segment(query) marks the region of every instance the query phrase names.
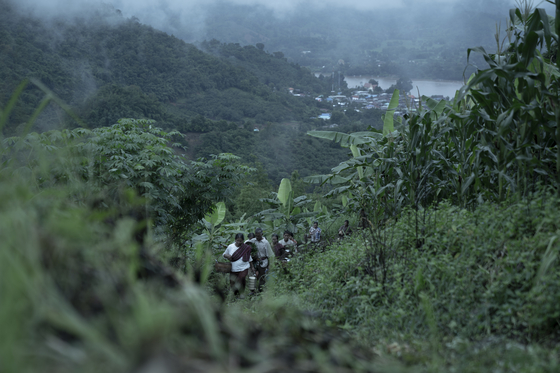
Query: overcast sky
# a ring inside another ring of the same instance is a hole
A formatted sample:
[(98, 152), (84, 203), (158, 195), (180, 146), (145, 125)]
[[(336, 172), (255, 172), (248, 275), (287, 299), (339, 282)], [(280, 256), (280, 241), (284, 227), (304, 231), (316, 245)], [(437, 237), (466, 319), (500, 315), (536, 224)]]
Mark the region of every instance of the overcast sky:
[[(58, 10), (62, 12), (81, 9), (85, 4), (100, 3), (106, 3), (111, 4), (126, 13), (133, 13), (136, 11), (142, 11), (146, 9), (172, 9), (181, 11), (190, 9), (211, 3), (216, 3), (224, 0), (103, 0), (15, 0), (12, 2), (27, 6), (31, 5), (36, 9), (50, 12)], [(354, 1), (344, 2), (344, 7), (354, 7), (358, 9), (370, 9), (401, 8), (412, 5), (423, 4), (448, 4), (457, 2), (461, 0), (352, 0)], [(339, 5), (342, 3), (338, 0), (283, 0), (279, 1), (271, 0), (227, 0), (227, 2), (245, 5), (263, 5), (282, 12), (290, 10), (301, 4), (312, 5), (320, 7)], [(486, 0), (491, 3), (494, 0)]]
[[(89, 4), (104, 3), (110, 4), (119, 9), (127, 16), (150, 14), (155, 17), (172, 12), (179, 14), (193, 11), (224, 0), (13, 0), (13, 2), (27, 8), (32, 7), (40, 15), (58, 14), (79, 11)], [(406, 10), (409, 6), (438, 6), (442, 4), (448, 4), (461, 3), (467, 5), (473, 0), (354, 0), (344, 2), (343, 7), (348, 8), (352, 7), (362, 10), (369, 10), (393, 8)], [(341, 6), (340, 0), (227, 0), (227, 2), (245, 5), (263, 5), (272, 9), (280, 14), (289, 12), (301, 4), (323, 7)], [(484, 0), (483, 4), (502, 3), (515, 4), (515, 0)], [(149, 23), (149, 18), (141, 21)], [(481, 3), (479, 0), (473, 3)]]
[[(227, 2), (242, 5), (261, 5), (272, 9), (277, 17), (287, 17), (298, 8), (298, 5), (313, 6), (320, 8), (342, 6), (346, 9), (353, 8), (363, 11), (370, 10), (392, 9), (399, 11), (413, 13), (411, 7), (433, 8), (435, 13), (441, 5), (456, 5), (461, 8), (479, 5), (489, 9), (496, 6), (509, 7), (515, 4), (515, 0), (357, 0), (341, 2), (340, 0), (172, 0), (10, 0), (27, 13), (32, 13), (36, 16), (45, 19), (55, 16), (64, 16), (76, 14), (83, 15), (90, 6), (102, 3), (109, 4), (122, 12), (125, 18), (136, 17), (143, 23), (172, 34), (179, 34), (188, 29), (195, 39), (204, 39), (205, 22), (208, 8), (223, 2)], [(552, 5), (542, 4), (552, 11)], [(506, 12), (504, 18), (508, 17)]]

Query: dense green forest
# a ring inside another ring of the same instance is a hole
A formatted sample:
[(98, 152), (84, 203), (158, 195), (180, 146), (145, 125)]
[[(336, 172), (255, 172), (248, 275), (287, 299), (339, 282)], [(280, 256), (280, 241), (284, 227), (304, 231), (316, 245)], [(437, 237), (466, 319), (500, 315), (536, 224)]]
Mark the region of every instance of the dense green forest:
[[(319, 113), (312, 100), (305, 103), (290, 95), (287, 89), (291, 87), (314, 93), (326, 91), (328, 84), (314, 78), (309, 71), (254, 47), (241, 47), (234, 45), (220, 45), (224, 52), (220, 58), (204, 52), (194, 46), (140, 23), (135, 19), (124, 19), (116, 9), (106, 8), (96, 14), (71, 22), (62, 18), (44, 21), (23, 16), (4, 0), (0, 4), (0, 32), (2, 43), (0, 73), (3, 83), (0, 97), (5, 103), (20, 82), (28, 78), (38, 79), (72, 108), (89, 128), (112, 125), (121, 117), (138, 117), (157, 120), (163, 128), (176, 128), (199, 114), (213, 120), (226, 120), (240, 123), (249, 118), (259, 123), (309, 118)], [(43, 97), (40, 90), (31, 85), (26, 88), (4, 130), (12, 134), (31, 114)], [(49, 108), (37, 124), (42, 129), (67, 127), (69, 119), (55, 109)]]
[[(45, 115), (67, 116), (80, 123), (73, 101), (48, 80), (19, 83), (0, 103), (0, 331), (0, 372), (234, 371), (319, 372), (558, 372), (560, 366), (560, 97), (558, 48), (560, 24), (542, 10), (529, 7), (510, 12), (511, 40), (497, 55), (478, 47), (467, 50), (486, 61), (451, 101), (424, 98), (417, 111), (394, 117), (400, 92), (396, 91), (382, 119), (369, 118), (380, 112), (334, 111), (339, 128), (317, 128), (315, 119), (263, 124), (256, 133), (254, 119), (237, 122), (207, 118), (198, 112), (185, 124), (197, 126), (200, 150), (233, 151), (232, 144), (254, 148), (237, 156), (226, 152), (194, 160), (186, 157), (183, 134), (148, 118), (121, 118), (109, 125), (74, 126), (42, 132), (34, 131)], [(217, 272), (215, 263), (237, 234), (253, 232), (262, 227), (266, 238), (289, 229), (301, 245), (289, 261), (271, 260), (264, 291), (235, 296), (227, 273)], [(320, 151), (338, 158), (337, 150), (346, 154), (336, 166), (321, 174), (313, 164)], [(293, 158), (310, 157), (306, 177), (281, 170), (280, 163), (296, 162)], [(149, 99), (131, 87), (115, 84), (103, 92), (115, 98), (124, 93), (142, 102)], [(192, 51), (219, 64), (236, 46), (215, 43), (213, 55)], [(323, 230), (319, 243), (306, 242), (305, 235), (315, 220)], [(280, 184), (271, 186), (267, 166), (276, 163)], [(10, 120), (24, 108), (30, 112), (16, 128)], [(342, 237), (338, 229), (347, 218), (354, 233)], [(284, 140), (294, 142), (287, 152)]]
[[(96, 14), (71, 22), (62, 19), (43, 21), (21, 15), (7, 1), (1, 1), (0, 26), (3, 53), (0, 57), (0, 76), (3, 82), (0, 92), (1, 101), (5, 103), (23, 80), (31, 79), (32, 83), (26, 85), (3, 130), (6, 135), (20, 133), (46, 95), (38, 85), (44, 86), (64, 103), (70, 106), (73, 116), (53, 105), (48, 105), (34, 122), (34, 129), (41, 131), (56, 128), (71, 128), (79, 125), (88, 128), (112, 126), (119, 118), (141, 118), (154, 120), (161, 128), (180, 131), (186, 138), (176, 140), (188, 146), (187, 153), (192, 159), (227, 152), (235, 154), (251, 165), (258, 158), (263, 165), (271, 181), (276, 184), (297, 169), (302, 176), (326, 172), (344, 158), (347, 151), (336, 144), (326, 148), (319, 146), (316, 140), (304, 139), (305, 131), (332, 124), (345, 125), (348, 131), (380, 126), (381, 113), (376, 110), (364, 113), (340, 111), (336, 121), (315, 120), (320, 111), (333, 108), (313, 99), (313, 95), (330, 92), (331, 77), (318, 79), (308, 70), (286, 60), (280, 54), (269, 54), (260, 46), (241, 46), (237, 44), (226, 44), (213, 40), (202, 44), (205, 52), (174, 37), (140, 23), (135, 19), (124, 19), (118, 11), (110, 7), (98, 9)], [(287, 92), (290, 87), (308, 97), (295, 97)], [(262, 133), (252, 133), (258, 126)]]

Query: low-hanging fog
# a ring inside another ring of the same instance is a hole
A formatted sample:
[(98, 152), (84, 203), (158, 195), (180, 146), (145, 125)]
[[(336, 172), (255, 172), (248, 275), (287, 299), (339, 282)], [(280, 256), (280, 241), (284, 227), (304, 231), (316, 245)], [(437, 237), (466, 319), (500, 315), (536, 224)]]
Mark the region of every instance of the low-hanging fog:
[[(467, 66), (466, 48), (482, 46), (493, 52), (496, 48), (495, 36), (496, 26), (500, 27), (503, 39), (509, 9), (524, 1), (504, 0), (396, 0), (359, 0), (342, 4), (335, 0), (288, 0), (277, 2), (265, 0), (18, 0), (8, 0), (24, 13), (46, 20), (84, 18), (99, 6), (117, 11), (121, 20), (132, 18), (194, 44), (213, 39), (226, 43), (238, 43), (242, 45), (264, 44), (268, 52), (280, 51), (291, 61), (318, 71), (329, 72), (344, 66), (345, 75), (410, 75), (418, 77), (431, 77), (440, 70), (438, 78), (456, 80), (461, 78), (461, 70)], [(553, 6), (545, 2), (532, 2), (552, 14)], [(439, 61), (440, 65), (434, 65), (432, 71), (425, 65)]]
[[(517, 3), (513, 0), (471, 0), (467, 2), (459, 0), (358, 0), (342, 4), (336, 0), (287, 0), (276, 2), (265, 0), (93, 0), (11, 0), (19, 9), (42, 18), (82, 16), (98, 4), (109, 5), (121, 11), (124, 17), (137, 17), (140, 22), (161, 30), (195, 40), (202, 40), (213, 31), (208, 25), (209, 21), (230, 20), (228, 9), (242, 9), (246, 17), (238, 17), (234, 20), (240, 25), (244, 25), (246, 20), (256, 16), (263, 16), (262, 22), (270, 22), (270, 18), (285, 23), (289, 29), (292, 19), (300, 19), (322, 17), (327, 24), (347, 15), (354, 15), (360, 17), (370, 17), (372, 21), (381, 15), (385, 17), (396, 17), (397, 21), (393, 28), (414, 28), (414, 23), (420, 21), (418, 17), (440, 19), (451, 15), (474, 11), (487, 14), (507, 16), (507, 10)], [(532, 2), (551, 11), (553, 6), (545, 2)], [(352, 18), (343, 20), (352, 25)]]

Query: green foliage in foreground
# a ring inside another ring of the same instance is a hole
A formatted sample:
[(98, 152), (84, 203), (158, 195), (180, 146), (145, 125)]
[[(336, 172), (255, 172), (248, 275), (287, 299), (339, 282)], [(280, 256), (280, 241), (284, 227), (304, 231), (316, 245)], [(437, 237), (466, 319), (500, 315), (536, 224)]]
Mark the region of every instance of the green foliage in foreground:
[(179, 278), (153, 257), (153, 253), (162, 248), (154, 241), (144, 222), (131, 213), (136, 208), (142, 209), (141, 202), (127, 196), (131, 210), (117, 207), (109, 211), (74, 202), (76, 191), (88, 192), (88, 185), (80, 184), (45, 189), (39, 195), (33, 191), (26, 177), (15, 177), (2, 173), (0, 177), (0, 228), (2, 243), (0, 254), (0, 331), (0, 371), (5, 372), (118, 372), (173, 367), (182, 371), (236, 371), (274, 369), (281, 371), (325, 371), (332, 369), (347, 371), (372, 371), (371, 363), (372, 353), (349, 340), (336, 330), (322, 327), (308, 315), (284, 305), (282, 300), (264, 300), (258, 314), (244, 313), (243, 307), (232, 305), (225, 307), (200, 286), (187, 279)]
[[(501, 204), (484, 204), (472, 212), (446, 204), (423, 211), (405, 211), (398, 222), (393, 222), (384, 229), (362, 231), (327, 249), (324, 253), (311, 252), (290, 263), (287, 271), (280, 271), (271, 291), (277, 295), (288, 294), (297, 295), (302, 307), (318, 311), (327, 324), (350, 330), (372, 346), (378, 341), (395, 342), (387, 347), (390, 352), (419, 368), (425, 364), (436, 364), (430, 371), (448, 371), (442, 367), (451, 363), (454, 371), (485, 371), (502, 366), (508, 371), (516, 367), (523, 371), (554, 371), (560, 367), (558, 344), (560, 336), (560, 199), (548, 193), (539, 193), (526, 200)], [(539, 348), (538, 344), (549, 346), (550, 350)], [(526, 344), (535, 346), (526, 350)]]
[(558, 242), (559, 200), (544, 194), (529, 201), (500, 206), (489, 205), (472, 213), (449, 206), (417, 216), (425, 233), (416, 234), (416, 216), (411, 212), (382, 234), (365, 238), (382, 240), (387, 246), (387, 280), (381, 286), (365, 258), (380, 247), (364, 245), (358, 235), (321, 253), (310, 253), (291, 263), (288, 274), (276, 273), (261, 301), (223, 304), (193, 281), (194, 273), (182, 279), (154, 258), (161, 247), (133, 212), (144, 206), (131, 195), (123, 196), (130, 208), (119, 207), (111, 211), (93, 208), (91, 203), (76, 203), (75, 197), (78, 192), (89, 194), (87, 185), (57, 186), (35, 194), (27, 177), (0, 174), (0, 179), (0, 226), (3, 244), (0, 253), (0, 325), (4, 337), (0, 341), (0, 359), (3, 372), (127, 371), (160, 365), (191, 371), (237, 371), (275, 369), (282, 371), (436, 371), (481, 372), (500, 368), (525, 372), (556, 372), (559, 366), (558, 349), (531, 344), (528, 348), (517, 341), (554, 343), (558, 327), (549, 322), (558, 317)]
[[(175, 239), (185, 239), (184, 235), (220, 200), (225, 201), (232, 197), (233, 193), (231, 186), (243, 178), (252, 169), (238, 164), (238, 158), (230, 154), (220, 154), (208, 160), (189, 161), (177, 154), (169, 142), (180, 135), (176, 132), (168, 133), (152, 125), (154, 121), (127, 119), (122, 119), (113, 126), (89, 130), (81, 129), (46, 132), (42, 134), (32, 133), (23, 137), (12, 137), (3, 141), (2, 158), (5, 162), (3, 172), (9, 175), (28, 175), (32, 183), (38, 190), (61, 185), (70, 185), (74, 182), (87, 182), (92, 192), (99, 193), (98, 199), (94, 203), (108, 209), (123, 204), (120, 193), (128, 188), (145, 199), (144, 217), (152, 219), (155, 225), (166, 231)], [(85, 196), (77, 194), (76, 198), (79, 202)]]
[[(358, 199), (348, 194), (343, 205), (369, 201), (387, 215), (359, 215), (366, 230), (329, 247), (307, 248), (297, 259), (270, 272), (267, 293), (253, 303), (233, 302), (222, 285), (228, 278), (191, 265), (184, 279), (156, 259), (164, 247), (164, 233), (148, 220), (163, 206), (171, 218), (159, 220), (167, 228), (182, 215), (166, 202), (183, 198), (185, 175), (199, 181), (202, 189), (188, 188), (191, 196), (213, 192), (203, 187), (238, 173), (229, 156), (196, 166), (186, 164), (167, 147), (168, 135), (144, 122), (126, 120), (101, 131), (58, 131), (2, 141), (0, 176), (0, 330), (0, 370), (9, 372), (177, 370), (182, 371), (384, 371), (469, 372), (488, 371), (557, 372), (559, 367), (560, 307), (559, 242), (560, 200), (557, 195), (558, 125), (551, 119), (560, 117), (557, 105), (553, 111), (542, 102), (557, 103), (557, 77), (543, 72), (555, 68), (544, 61), (537, 72), (509, 53), (516, 66), (495, 64), (475, 77), (461, 107), (436, 105), (407, 121), (411, 129), (402, 136), (392, 130), (392, 116), (387, 116), (384, 134), (341, 135), (363, 142), (350, 144), (354, 159), (341, 166)], [(544, 16), (537, 12), (512, 46), (528, 62), (540, 35), (548, 45), (554, 36), (543, 25)], [(517, 75), (519, 87), (531, 89), (530, 80), (539, 81), (538, 99), (527, 109), (521, 96), (512, 88), (517, 103), (508, 108), (503, 102), (484, 98), (512, 86), (498, 78)], [(481, 161), (480, 173), (459, 175), (466, 184), (442, 183), (469, 162), (458, 162), (461, 147), (471, 143), (474, 132), (485, 142), (490, 137), (498, 143), (469, 150), (473, 159)], [(198, 252), (186, 248), (188, 264), (209, 261), (202, 244)], [(515, 142), (528, 134), (511, 124), (534, 124), (533, 137), (522, 144)], [(436, 145), (429, 142), (433, 122), (445, 130)], [(211, 226), (226, 216), (224, 203), (208, 217)], [(475, 127), (488, 129), (499, 122), (495, 132), (460, 131)], [(12, 108), (9, 103), (0, 114), (0, 127)], [(402, 149), (406, 154), (400, 172), (395, 164)], [(390, 211), (391, 204), (404, 195), (409, 200)], [(382, 194), (390, 188), (369, 181), (392, 183), (393, 193)], [(543, 185), (524, 182), (538, 174)], [(187, 198), (186, 207), (200, 208), (200, 204)], [(481, 151), (501, 152), (496, 160)], [(492, 62), (502, 62), (502, 56), (488, 56)], [(533, 45), (517, 42), (525, 36)], [(409, 192), (397, 196), (400, 186)]]

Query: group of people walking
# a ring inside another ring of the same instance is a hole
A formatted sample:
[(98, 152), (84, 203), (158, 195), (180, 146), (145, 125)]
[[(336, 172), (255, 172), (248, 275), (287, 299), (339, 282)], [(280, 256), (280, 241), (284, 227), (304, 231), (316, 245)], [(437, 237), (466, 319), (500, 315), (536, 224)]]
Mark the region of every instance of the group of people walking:
[[(283, 235), (283, 239), (279, 240), (279, 235), (275, 233), (271, 236), (272, 246), (264, 236), (262, 228), (256, 228), (254, 234), (250, 233), (246, 241), (243, 233), (237, 233), (235, 237), (235, 242), (229, 245), (222, 254), (224, 258), (231, 262), (230, 284), (235, 294), (243, 298), (243, 292), (246, 286), (248, 274), (255, 275), (258, 285), (256, 290), (261, 292), (266, 280), (266, 275), (269, 269), (271, 260), (276, 260), (280, 262), (284, 262), (289, 261), (289, 256), (296, 254), (298, 251), (298, 244), (294, 237), (292, 232), (286, 230)], [(318, 222), (314, 222), (306, 238), (310, 239), (312, 244), (321, 242), (321, 228), (318, 227)], [(339, 229), (339, 236), (342, 231), (344, 235), (349, 234), (348, 220), (346, 220), (344, 225)]]
[[(232, 265), (230, 277), (230, 284), (236, 296), (246, 288), (246, 280), (250, 270), (251, 274), (254, 274), (258, 283), (257, 291), (261, 291), (265, 283), (265, 277), (270, 266), (270, 261), (274, 258), (281, 261), (285, 261), (291, 252), (297, 253), (297, 244), (291, 232), (285, 230), (283, 240), (278, 240), (278, 234), (272, 234), (272, 246), (264, 236), (262, 228), (257, 228), (246, 241), (243, 233), (238, 233), (235, 237), (235, 242), (229, 245), (223, 253), (223, 257), (231, 261)], [(252, 253), (252, 244), (257, 249)]]

